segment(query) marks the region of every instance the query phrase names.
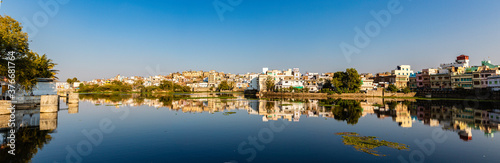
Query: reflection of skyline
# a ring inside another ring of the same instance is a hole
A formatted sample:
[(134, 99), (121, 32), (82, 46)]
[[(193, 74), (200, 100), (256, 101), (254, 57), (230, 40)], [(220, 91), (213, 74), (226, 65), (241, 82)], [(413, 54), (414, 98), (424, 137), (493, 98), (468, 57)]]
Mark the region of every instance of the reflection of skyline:
[[(499, 128), (500, 109), (494, 104), (477, 104), (490, 110), (482, 110), (478, 108), (460, 106), (460, 102), (446, 101), (426, 101), (408, 100), (404, 101), (393, 99), (370, 98), (359, 100), (325, 99), (320, 100), (304, 99), (272, 99), (268, 100), (260, 99), (246, 99), (242, 94), (212, 94), (208, 93), (189, 96), (184, 95), (178, 96), (167, 95), (159, 96), (108, 95), (104, 96), (83, 95), (80, 101), (87, 101), (95, 105), (102, 105), (119, 108), (125, 106), (149, 106), (158, 108), (163, 107), (183, 113), (204, 113), (227, 112), (233, 110), (245, 110), (248, 114), (261, 117), (263, 122), (282, 120), (300, 122), (300, 118), (319, 118), (332, 119), (353, 125), (357, 124), (359, 119), (368, 115), (375, 116), (379, 119), (389, 118), (399, 126), (403, 128), (412, 128), (416, 122), (431, 127), (439, 127), (443, 130), (456, 133), (461, 140), (472, 141), (472, 130), (485, 132), (485, 136), (492, 137)], [(37, 109), (19, 109), (16, 113), (16, 124), (19, 124), (19, 137), (27, 137), (19, 140), (29, 140), (18, 144), (24, 144), (26, 153), (21, 153), (17, 160), (30, 159), (46, 144), (52, 139), (51, 134), (57, 129), (59, 112), (51, 113), (42, 113)], [(0, 143), (2, 152), (7, 153), (7, 136), (9, 115), (0, 115)], [(78, 114), (78, 104), (67, 104), (67, 110), (69, 114)], [(58, 111), (66, 111), (65, 107)]]
[[(350, 111), (344, 106), (340, 106), (341, 101), (325, 102), (326, 100), (267, 100), (258, 99), (252, 100), (245, 99), (242, 94), (226, 94), (232, 98), (217, 98), (222, 95), (207, 93), (209, 94), (198, 94), (184, 98), (175, 98), (166, 100), (158, 98), (146, 98), (139, 100), (131, 95), (120, 100), (109, 98), (102, 98), (89, 100), (81, 99), (97, 105), (112, 105), (118, 108), (125, 106), (139, 106), (143, 105), (155, 107), (166, 107), (172, 110), (181, 111), (186, 113), (219, 112), (244, 109), (250, 114), (262, 116), (262, 121), (275, 121), (281, 119), (295, 122), (299, 122), (301, 117), (332, 118), (341, 121), (353, 120), (350, 124), (357, 124), (357, 118), (363, 117), (367, 115), (375, 115), (380, 119), (390, 118), (401, 127), (406, 128), (411, 128), (413, 124), (418, 122), (431, 127), (437, 127), (441, 126), (443, 130), (453, 131), (457, 133), (462, 140), (472, 140), (472, 130), (479, 130), (484, 132), (486, 136), (492, 136), (499, 128), (500, 121), (497, 119), (500, 115), (497, 111), (488, 111), (466, 107), (456, 106), (454, 102), (437, 102), (409, 100), (404, 101), (392, 99), (370, 98), (357, 101), (355, 105), (359, 105), (362, 111), (358, 117), (356, 112)], [(341, 100), (344, 101), (355, 101), (353, 100)]]

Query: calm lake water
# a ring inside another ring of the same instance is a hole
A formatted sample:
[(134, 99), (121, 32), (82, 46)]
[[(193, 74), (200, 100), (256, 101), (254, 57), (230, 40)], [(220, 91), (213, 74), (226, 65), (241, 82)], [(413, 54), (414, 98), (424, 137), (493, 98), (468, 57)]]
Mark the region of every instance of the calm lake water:
[(499, 128), (500, 118), (500, 103), (484, 101), (402, 100), (375, 98), (358, 100), (336, 99), (303, 100), (299, 99), (264, 99), (246, 98), (241, 94), (203, 94), (166, 95), (156, 96), (126, 95), (80, 94), (80, 101), (78, 105), (66, 105), (62, 98), (59, 113), (40, 113), (35, 110), (18, 110), (16, 122), (23, 125), (16, 134), (16, 156), (8, 155), (6, 120), (8, 115), (0, 115), (2, 143), (0, 162), (181, 162), (427, 162), (500, 162), (500, 140), (495, 134)]

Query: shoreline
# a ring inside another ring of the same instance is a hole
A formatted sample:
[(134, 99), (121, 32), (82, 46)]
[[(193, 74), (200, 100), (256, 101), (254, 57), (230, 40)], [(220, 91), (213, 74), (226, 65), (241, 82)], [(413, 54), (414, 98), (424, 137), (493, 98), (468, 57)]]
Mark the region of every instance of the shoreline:
[(320, 99), (342, 98), (355, 99), (380, 98), (391, 99), (399, 99), (422, 100), (436, 100), (471, 101), (500, 101), (496, 99), (492, 99), (464, 98), (457, 98), (435, 97), (424, 97), (410, 94), (416, 94), (416, 92), (409, 93), (405, 96), (370, 96), (365, 94), (359, 93), (354, 93), (332, 94), (329, 95), (325, 93), (271, 93), (273, 94), (266, 93), (262, 93), (262, 95), (256, 94), (251, 94), (238, 91), (228, 92), (217, 92), (213, 91), (211, 92), (153, 92), (155, 93), (149, 92), (89, 92), (75, 92), (73, 93), (86, 94), (135, 94), (158, 95), (175, 95), (198, 94), (206, 93), (227, 94), (244, 94), (245, 96), (254, 97), (259, 99), (280, 98), (287, 98)]

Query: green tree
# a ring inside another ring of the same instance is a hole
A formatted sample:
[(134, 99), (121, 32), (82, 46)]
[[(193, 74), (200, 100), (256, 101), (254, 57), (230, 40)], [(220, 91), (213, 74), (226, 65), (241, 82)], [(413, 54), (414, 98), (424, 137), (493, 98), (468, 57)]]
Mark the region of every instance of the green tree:
[(405, 87), (402, 91), (404, 91), (402, 92), (406, 94), (411, 92), (411, 89), (409, 87)]
[(388, 90), (391, 92), (397, 92), (398, 90), (398, 89), (394, 84), (390, 84), (387, 89)]
[(144, 86), (143, 87), (144, 81), (142, 80), (135, 80), (132, 86), (133, 86), (134, 91), (135, 90), (143, 88)]
[(325, 82), (323, 84), (322, 89), (326, 89), (330, 90), (333, 89), (332, 85), (332, 81), (330, 80), (325, 80)]
[(7, 57), (8, 53), (11, 51), (17, 52), (13, 55), (17, 58), (19, 58), (25, 56), (29, 51), (28, 37), (27, 33), (22, 31), (22, 27), (20, 23), (14, 19), (9, 16), (0, 16), (0, 58), (2, 58), (2, 60)]
[(266, 85), (266, 90), (269, 91), (274, 91), (275, 89), (275, 87), (274, 78), (273, 78), (270, 76), (269, 75), (266, 79), (265, 83)]
[(31, 90), (36, 83), (38, 78), (56, 78), (56, 71), (52, 70), (56, 64), (44, 54), (45, 55), (40, 55), (30, 50), (28, 46), (28, 34), (22, 31), (22, 27), (19, 22), (8, 16), (0, 16), (0, 76), (9, 76), (9, 66), (8, 62), (15, 63), (15, 82), (20, 85), (23, 90)]
[(342, 71), (336, 72), (335, 71), (334, 76), (331, 81), (332, 84), (335, 88), (337, 92), (343, 92), (341, 93), (350, 92), (358, 92), (361, 85), (361, 79), (356, 69), (352, 68), (348, 68), (345, 72), (340, 72)]
[(182, 92), (191, 92), (191, 87), (187, 86), (183, 86), (182, 88)]
[(219, 84), (218, 89), (221, 90), (231, 90), (232, 88), (228, 83), (227, 81), (223, 81)]
[(346, 74), (344, 83), (349, 91), (358, 91), (361, 85), (361, 80), (360, 76), (357, 71), (357, 70), (353, 68), (348, 68), (350, 69), (346, 69)]
[(161, 81), (160, 86), (159, 84), (158, 88), (165, 91), (170, 91), (174, 92), (175, 90), (174, 83), (172, 81), (168, 81), (164, 80), (165, 81)]
[(71, 87), (73, 87), (73, 83), (77, 82), (81, 82), (75, 77), (73, 78), (69, 78), (65, 81), (70, 84)]

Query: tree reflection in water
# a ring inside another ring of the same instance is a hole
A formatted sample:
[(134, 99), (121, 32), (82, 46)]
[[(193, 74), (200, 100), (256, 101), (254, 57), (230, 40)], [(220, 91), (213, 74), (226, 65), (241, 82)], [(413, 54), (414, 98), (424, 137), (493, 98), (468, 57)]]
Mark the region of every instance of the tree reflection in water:
[(40, 150), (44, 147), (44, 145), (49, 143), (52, 139), (51, 135), (48, 133), (52, 133), (52, 130), (39, 130), (38, 126), (37, 128), (28, 127), (21, 127), (16, 131), (15, 135), (16, 139), (15, 146), (15, 156), (8, 153), (11, 148), (5, 144), (1, 146), (0, 153), (0, 162), (5, 163), (18, 163), (31, 162), (31, 160), (36, 154)]
[(349, 124), (353, 125), (357, 124), (357, 123), (359, 119), (362, 115), (363, 109), (361, 106), (359, 101), (354, 100), (332, 99), (325, 99), (327, 100), (322, 100), (320, 101), (320, 105), (324, 106), (327, 110), (331, 110), (332, 114), (334, 115), (334, 119), (338, 120), (339, 121), (346, 121), (348, 125)]

